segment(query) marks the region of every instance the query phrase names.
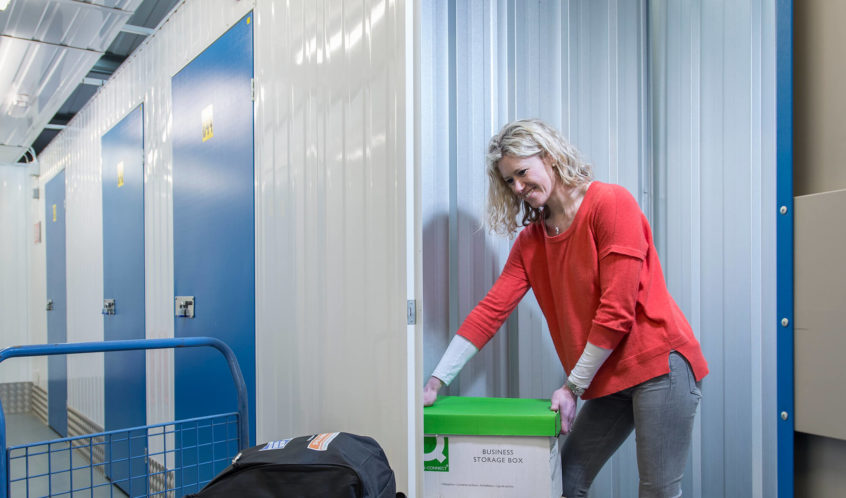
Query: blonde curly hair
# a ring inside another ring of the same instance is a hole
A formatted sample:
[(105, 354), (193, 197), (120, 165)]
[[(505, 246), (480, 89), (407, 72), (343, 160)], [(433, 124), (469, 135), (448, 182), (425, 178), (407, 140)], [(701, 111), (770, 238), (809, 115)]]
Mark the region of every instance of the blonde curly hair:
[[(539, 119), (526, 119), (509, 122), (490, 140), (486, 157), (488, 184), (487, 213), (487, 225), (491, 231), (502, 235), (513, 236), (521, 226), (525, 226), (547, 216), (543, 207), (535, 209), (514, 194), (501, 176), (498, 167), (499, 160), (505, 156), (525, 158), (537, 155), (552, 160), (552, 167), (563, 185), (573, 187), (587, 184), (594, 179), (591, 165), (582, 160), (577, 149), (564, 138), (552, 127)], [(522, 210), (522, 221), (518, 224), (518, 216)]]

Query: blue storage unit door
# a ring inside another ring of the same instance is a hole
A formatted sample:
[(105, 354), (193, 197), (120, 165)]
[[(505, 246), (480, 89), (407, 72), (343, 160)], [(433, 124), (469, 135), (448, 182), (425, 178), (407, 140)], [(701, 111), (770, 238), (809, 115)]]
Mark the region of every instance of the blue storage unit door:
[[(251, 444), (255, 439), (255, 303), (253, 117), (252, 87), (253, 65), (252, 13), (243, 18), (172, 78), (173, 120), (173, 192), (174, 290), (178, 303), (193, 297), (193, 305), (182, 313), (175, 302), (175, 315), (193, 312), (193, 317), (175, 316), (175, 337), (213, 336), (226, 342), (235, 352), (244, 375), (249, 397), (250, 431)], [(177, 420), (237, 410), (237, 398), (226, 363), (214, 351), (192, 350), (175, 350), (175, 415)], [(177, 438), (184, 449), (176, 454), (185, 468), (203, 452), (213, 453), (218, 460), (214, 466), (202, 466), (196, 470), (186, 469), (176, 478), (185, 493), (193, 491), (192, 483), (210, 478), (227, 465), (234, 454), (229, 447), (203, 446), (213, 436), (206, 429), (188, 429)], [(226, 438), (213, 434), (215, 442)], [(198, 447), (189, 449), (197, 441)]]
[[(103, 265), (104, 287), (104, 339), (109, 340), (145, 339), (145, 299), (143, 181), (143, 106), (138, 106), (102, 137)], [(104, 354), (104, 371), (105, 430), (110, 431), (146, 425), (146, 360), (144, 351), (124, 351)], [(106, 448), (106, 471), (110, 479), (130, 496), (147, 496), (147, 486), (145, 456), (146, 431), (140, 430), (114, 439)]]
[[(65, 173), (63, 170), (47, 183), (45, 187), (46, 218), (45, 223), (47, 301), (47, 343), (63, 343), (67, 341), (66, 256), (65, 203)], [(60, 436), (67, 436), (67, 360), (64, 355), (48, 356), (48, 423)]]

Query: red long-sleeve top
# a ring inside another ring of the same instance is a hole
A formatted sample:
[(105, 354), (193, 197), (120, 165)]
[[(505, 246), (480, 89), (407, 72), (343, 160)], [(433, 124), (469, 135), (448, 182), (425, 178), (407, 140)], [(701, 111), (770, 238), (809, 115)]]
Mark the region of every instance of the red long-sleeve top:
[(698, 381), (708, 373), (707, 363), (689, 324), (667, 289), (648, 222), (631, 194), (623, 187), (594, 181), (589, 187), (570, 227), (558, 236), (548, 236), (542, 222), (533, 223), (522, 230), (516, 239), (502, 273), (486, 296), (471, 312), (457, 332), (480, 349), (490, 340), (531, 286), (545, 317), (559, 358), (568, 375), (580, 357), (587, 342), (613, 351), (597, 373), (583, 397), (587, 399), (608, 395), (669, 372), (668, 353), (674, 349), (687, 359)]

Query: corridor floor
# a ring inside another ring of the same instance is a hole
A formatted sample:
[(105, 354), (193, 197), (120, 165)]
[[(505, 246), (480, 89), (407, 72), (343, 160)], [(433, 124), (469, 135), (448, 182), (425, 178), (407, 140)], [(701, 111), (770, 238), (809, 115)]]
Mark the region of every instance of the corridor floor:
[[(55, 443), (49, 446), (45, 445), (30, 445), (34, 443), (58, 439), (61, 437), (34, 415), (28, 413), (6, 414), (6, 440), (7, 447), (29, 444), (27, 458), (15, 458), (26, 454), (22, 448), (13, 452), (10, 471), (12, 483), (11, 498), (24, 497), (63, 496), (80, 497), (127, 497), (118, 487), (110, 485), (100, 469), (91, 468), (86, 454), (78, 450), (69, 451), (67, 443)], [(73, 471), (67, 470), (72, 462)]]

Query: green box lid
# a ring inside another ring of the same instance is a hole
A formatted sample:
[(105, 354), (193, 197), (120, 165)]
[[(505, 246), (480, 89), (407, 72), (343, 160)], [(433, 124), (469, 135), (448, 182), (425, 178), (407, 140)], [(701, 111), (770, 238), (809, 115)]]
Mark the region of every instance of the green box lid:
[(424, 434), (526, 436), (557, 436), (560, 431), (560, 414), (550, 410), (550, 401), (541, 399), (495, 398), (446, 396), (438, 398), (432, 406), (424, 407)]

